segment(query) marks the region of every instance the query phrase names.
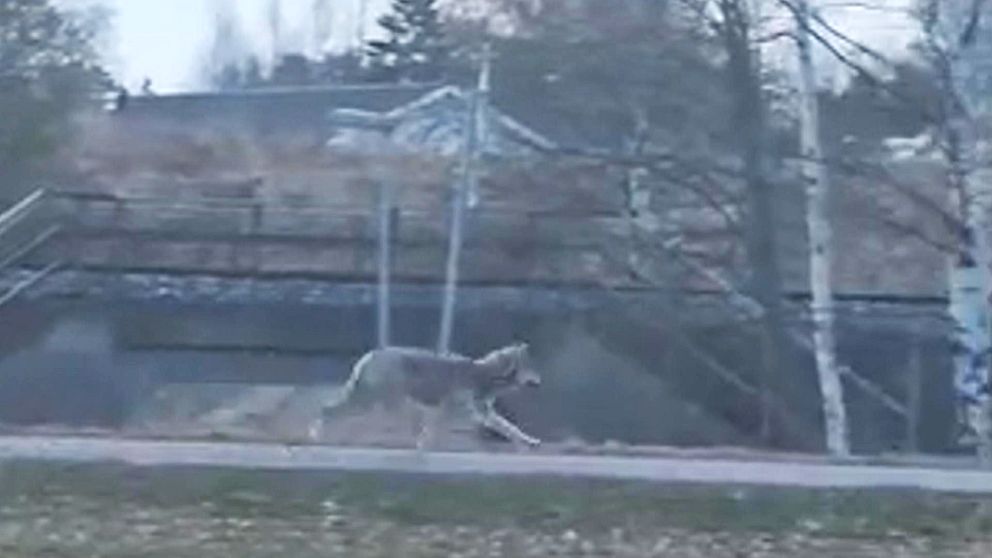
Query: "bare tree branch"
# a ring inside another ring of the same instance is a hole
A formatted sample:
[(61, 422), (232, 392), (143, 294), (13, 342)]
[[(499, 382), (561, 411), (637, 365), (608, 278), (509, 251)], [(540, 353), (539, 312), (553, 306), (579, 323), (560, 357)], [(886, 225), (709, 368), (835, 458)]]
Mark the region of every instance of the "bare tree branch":
[[(651, 315), (648, 327), (656, 327), (688, 351), (689, 355), (696, 360), (716, 376), (748, 397), (763, 397), (763, 391), (747, 381), (736, 371), (720, 362), (701, 347), (687, 335), (677, 327), (669, 327), (657, 321), (656, 316)], [(800, 436), (807, 436), (814, 429), (812, 425), (793, 411), (781, 397), (772, 396), (769, 402), (785, 421), (784, 426)], [(615, 263), (619, 263), (613, 251), (607, 250), (607, 257)], [(615, 289), (607, 285), (603, 285), (607, 293), (615, 295)], [(658, 283), (655, 281), (644, 279), (646, 283)], [(636, 274), (636, 270), (631, 271)]]
[[(680, 243), (680, 239), (674, 239), (660, 245), (667, 254), (684, 264), (693, 272), (699, 274), (712, 282), (728, 295), (732, 303), (747, 316), (753, 319), (759, 319), (765, 314), (765, 309), (755, 300), (741, 292), (717, 272), (684, 256), (678, 249)], [(862, 391), (871, 396), (892, 412), (902, 417), (907, 417), (906, 407), (882, 388), (852, 370), (849, 366), (840, 365), (840, 372)], [(809, 352), (814, 349), (812, 342), (806, 335), (790, 327), (787, 332), (789, 338), (799, 347)]]
[[(854, 60), (851, 56), (847, 55), (811, 25), (807, 25), (806, 29), (812, 38), (832, 55), (836, 59), (874, 86), (879, 88), (906, 105), (918, 109), (925, 120), (933, 124), (941, 122), (939, 115), (935, 115), (914, 100), (906, 96), (903, 92), (887, 83), (868, 68)], [(817, 23), (831, 34), (857, 50), (870, 56), (874, 59), (890, 66), (894, 65), (889, 59), (877, 51), (843, 33), (821, 16), (813, 16)], [(777, 0), (779, 4), (796, 14), (796, 6), (789, 0)]]
[(879, 62), (891, 67), (893, 63), (890, 59), (878, 51), (854, 39), (842, 32), (830, 23), (821, 15), (814, 12), (812, 15), (812, 19), (831, 34), (853, 48)]
[(758, 36), (753, 39), (753, 43), (760, 44), (774, 42), (783, 39), (796, 40), (796, 36), (791, 30), (784, 30), (771, 33), (767, 35)]
[(980, 26), (983, 9), (988, 0), (972, 0), (969, 16), (966, 24), (958, 40), (959, 48), (964, 49), (973, 44), (975, 37)]
[(950, 233), (957, 236), (963, 235), (965, 231), (964, 223), (940, 204), (893, 176), (891, 172), (883, 165), (848, 158), (827, 160), (837, 169), (851, 176), (864, 176), (868, 174), (873, 178), (878, 180), (880, 184), (890, 187), (919, 206), (937, 215)]
[(684, 334), (679, 331), (673, 335), (683, 347), (698, 361), (703, 364), (722, 380), (747, 395), (753, 397), (759, 397), (761, 394), (761, 390), (741, 378), (737, 373), (725, 366), (716, 359), (701, 348)]
[(904, 223), (893, 218), (885, 216), (879, 216), (881, 223), (901, 233), (916, 239), (926, 245), (943, 253), (950, 254), (954, 254), (958, 251), (956, 247), (940, 240), (934, 239), (911, 224)]

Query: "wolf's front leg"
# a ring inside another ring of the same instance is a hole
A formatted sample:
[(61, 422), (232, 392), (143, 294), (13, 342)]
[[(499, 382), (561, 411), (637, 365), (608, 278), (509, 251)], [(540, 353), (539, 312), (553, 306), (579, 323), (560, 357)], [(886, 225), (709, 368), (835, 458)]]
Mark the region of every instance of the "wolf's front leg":
[(324, 432), (324, 421), (323, 416), (319, 416), (311, 420), (307, 428), (307, 438), (309, 442), (314, 443), (322, 440)]
[(518, 427), (510, 421), (501, 415), (494, 409), (492, 400), (484, 403), (473, 405), (473, 415), (478, 423), (502, 435), (518, 445), (522, 444), (531, 447), (535, 447), (541, 444), (540, 440), (525, 433)]

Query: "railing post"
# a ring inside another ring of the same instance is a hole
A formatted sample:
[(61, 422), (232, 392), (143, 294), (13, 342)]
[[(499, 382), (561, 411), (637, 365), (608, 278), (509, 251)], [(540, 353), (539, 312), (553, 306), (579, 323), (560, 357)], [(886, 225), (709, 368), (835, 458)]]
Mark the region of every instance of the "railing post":
[(379, 249), (378, 268), (378, 289), (377, 308), (378, 346), (382, 348), (390, 346), (390, 278), (391, 256), (391, 235), (393, 211), (392, 192), (392, 187), (387, 181), (380, 182), (378, 219), (379, 223), (378, 234)]

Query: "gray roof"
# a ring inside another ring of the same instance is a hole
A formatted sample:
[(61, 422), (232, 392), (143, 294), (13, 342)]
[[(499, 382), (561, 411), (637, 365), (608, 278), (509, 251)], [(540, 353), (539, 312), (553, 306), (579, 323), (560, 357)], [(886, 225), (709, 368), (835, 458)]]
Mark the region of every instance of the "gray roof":
[(268, 88), (240, 91), (138, 96), (132, 98), (125, 109), (118, 113), (119, 117), (135, 120), (148, 120), (197, 126), (222, 125), (259, 134), (287, 131), (324, 134), (327, 128), (326, 115), (333, 108), (348, 107), (374, 111), (388, 110), (412, 101), (436, 89), (436, 85), (361, 85), (355, 86)]
[[(441, 84), (408, 84), (404, 85), (365, 85), (262, 88), (253, 90), (134, 96), (117, 117), (135, 122), (148, 122), (187, 126), (195, 128), (220, 127), (261, 136), (285, 132), (327, 137), (332, 127), (331, 114), (335, 114), (338, 127), (391, 129), (404, 128), (403, 133), (425, 135), (428, 131), (411, 129), (414, 122), (422, 124), (433, 117), (443, 117), (445, 125), (429, 131), (433, 135), (443, 130), (448, 135), (464, 124), (451, 117), (464, 110), (466, 99), (462, 89)], [(486, 124), (495, 137), (532, 148), (548, 149), (558, 143), (554, 137), (536, 131), (531, 124), (533, 114), (521, 119), (518, 110), (511, 111), (512, 117), (497, 97), (491, 110), (492, 117)]]
[[(363, 110), (357, 107), (346, 107), (332, 110), (329, 119), (337, 132), (330, 145), (353, 143), (357, 138), (348, 134), (352, 129), (375, 132), (395, 145), (415, 149), (426, 149), (453, 156), (461, 151), (469, 102), (469, 97), (464, 90), (453, 86), (443, 86), (413, 101), (386, 111)], [(554, 141), (532, 130), (527, 126), (492, 106), (487, 106), (479, 123), (482, 140), (481, 151), (488, 156), (516, 156), (554, 149), (556, 145)]]

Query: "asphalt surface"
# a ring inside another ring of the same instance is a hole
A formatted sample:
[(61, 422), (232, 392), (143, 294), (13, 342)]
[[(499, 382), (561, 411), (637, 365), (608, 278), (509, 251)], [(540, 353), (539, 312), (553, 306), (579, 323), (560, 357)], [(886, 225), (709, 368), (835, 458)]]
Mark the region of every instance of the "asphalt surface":
[(74, 437), (0, 436), (0, 461), (21, 460), (86, 463), (114, 462), (143, 467), (180, 466), (203, 466), (277, 470), (314, 470), (454, 475), (553, 476), (721, 485), (758, 485), (805, 488), (885, 489), (902, 488), (992, 495), (992, 472), (912, 466), (888, 466), (845, 464), (772, 462), (714, 459), (577, 455), (431, 452), (420, 454), (412, 450), (318, 446), (292, 446), (273, 444), (159, 441)]

